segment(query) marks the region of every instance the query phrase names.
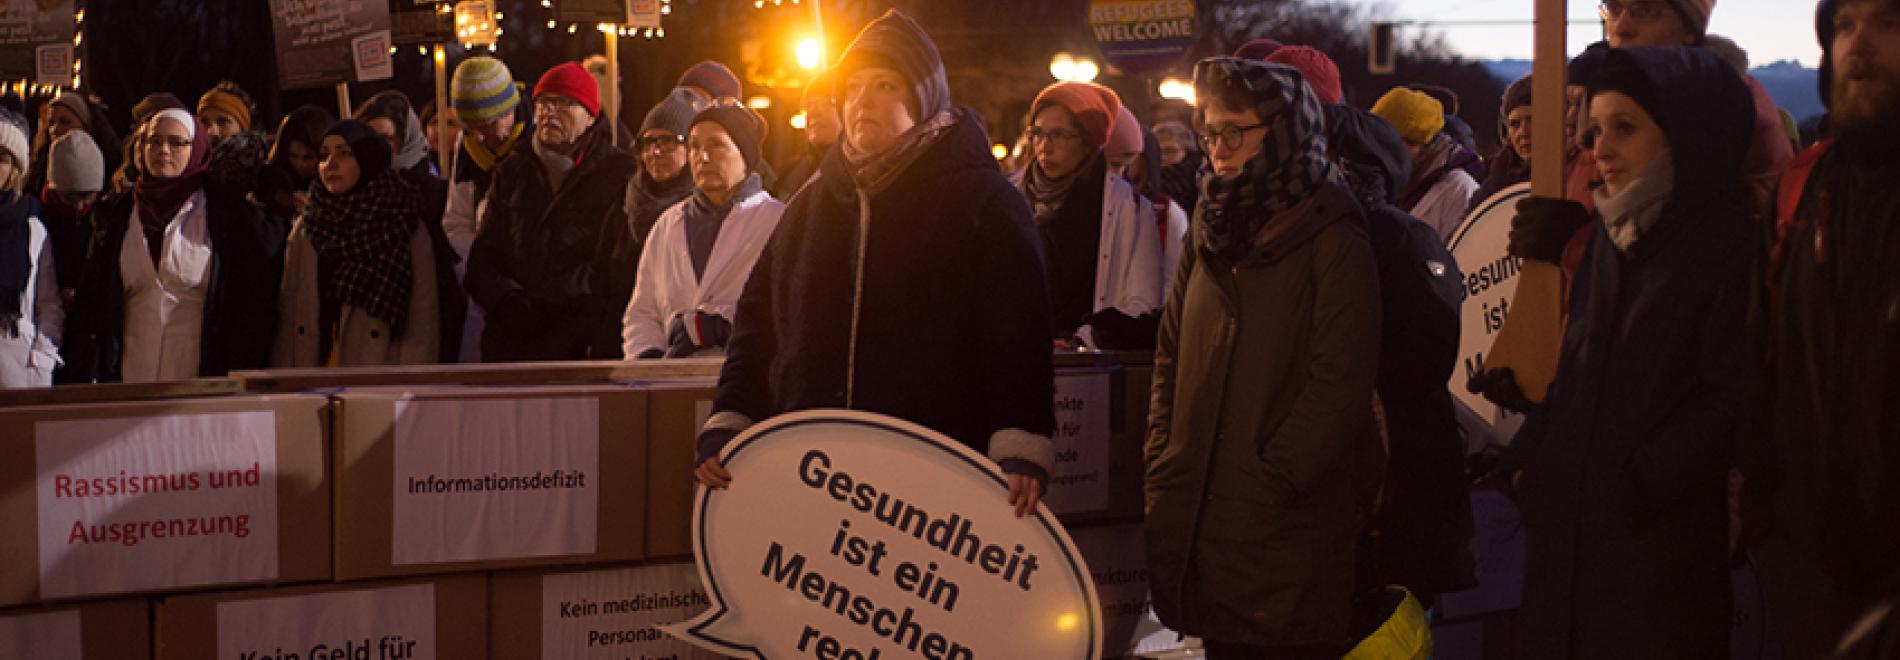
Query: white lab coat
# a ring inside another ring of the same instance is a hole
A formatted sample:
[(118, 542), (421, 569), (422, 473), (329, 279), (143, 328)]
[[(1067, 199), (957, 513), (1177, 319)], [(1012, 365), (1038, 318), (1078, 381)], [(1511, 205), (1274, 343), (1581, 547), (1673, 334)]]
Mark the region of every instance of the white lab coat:
[(633, 293), (623, 317), (623, 353), (628, 360), (651, 348), (666, 349), (668, 327), (672, 319), (698, 310), (733, 321), (736, 306), (752, 268), (774, 232), (785, 206), (763, 190), (735, 203), (720, 228), (702, 278), (695, 276), (685, 233), (684, 208), (695, 201), (690, 197), (665, 210), (657, 221), (643, 249)]
[[(1137, 194), (1131, 185), (1121, 178), (1112, 174), (1107, 176), (1104, 186), (1103, 215), (1098, 247), (1098, 264), (1091, 313), (1114, 309), (1129, 317), (1136, 317), (1159, 310), (1165, 299), (1164, 285), (1172, 268), (1164, 268), (1164, 255), (1152, 204)], [(1087, 345), (1094, 346), (1091, 328), (1085, 324), (1077, 334)]]
[(121, 368), (123, 382), (143, 382), (192, 379), (199, 376), (202, 334), (212, 255), (203, 191), (198, 191), (179, 208), (165, 228), (159, 263), (156, 269), (149, 255), (144, 233), (138, 226), (136, 206), (119, 252), (121, 278), (125, 292), (124, 350)]

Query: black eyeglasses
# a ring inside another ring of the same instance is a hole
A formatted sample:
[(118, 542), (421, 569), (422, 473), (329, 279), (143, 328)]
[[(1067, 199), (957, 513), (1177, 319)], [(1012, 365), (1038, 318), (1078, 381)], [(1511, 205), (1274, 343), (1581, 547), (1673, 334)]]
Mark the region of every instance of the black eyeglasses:
[(1061, 128), (1047, 130), (1032, 126), (1025, 131), (1025, 135), (1031, 143), (1039, 143), (1050, 140), (1061, 142), (1073, 141), (1081, 137), (1080, 132)]
[(1204, 148), (1211, 149), (1217, 141), (1228, 149), (1235, 149), (1239, 148), (1246, 132), (1254, 130), (1267, 128), (1268, 124), (1261, 123), (1249, 125), (1230, 125), (1217, 128), (1210, 126), (1196, 134)]
[(652, 148), (659, 148), (663, 149), (685, 144), (687, 140), (686, 136), (674, 134), (652, 136), (641, 136), (636, 142), (637, 148), (642, 151)]

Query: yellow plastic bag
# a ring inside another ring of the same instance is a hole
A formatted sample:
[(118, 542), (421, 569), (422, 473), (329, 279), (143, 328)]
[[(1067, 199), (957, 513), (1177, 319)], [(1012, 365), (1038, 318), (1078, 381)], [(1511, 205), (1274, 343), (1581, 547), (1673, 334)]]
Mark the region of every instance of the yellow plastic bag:
[(1395, 610), (1380, 626), (1343, 656), (1342, 660), (1429, 660), (1434, 647), (1429, 618), (1420, 602), (1400, 585), (1387, 585), (1386, 592), (1403, 596)]

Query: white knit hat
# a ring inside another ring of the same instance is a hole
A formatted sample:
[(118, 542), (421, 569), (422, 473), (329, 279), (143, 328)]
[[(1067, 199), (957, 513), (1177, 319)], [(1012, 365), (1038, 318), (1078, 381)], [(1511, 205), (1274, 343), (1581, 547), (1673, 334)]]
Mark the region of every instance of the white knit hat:
[(104, 173), (103, 157), (94, 140), (85, 131), (73, 130), (53, 143), (48, 154), (48, 186), (54, 190), (68, 192), (97, 192), (103, 189)]
[(16, 171), (23, 173), (30, 170), (30, 160), (31, 152), (28, 140), (28, 131), (25, 118), (14, 112), (0, 109), (0, 148), (12, 156)]

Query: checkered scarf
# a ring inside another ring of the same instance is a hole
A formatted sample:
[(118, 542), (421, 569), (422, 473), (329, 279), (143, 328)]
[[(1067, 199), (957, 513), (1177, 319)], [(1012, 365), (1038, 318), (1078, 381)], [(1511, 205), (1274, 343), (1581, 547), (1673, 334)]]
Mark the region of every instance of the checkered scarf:
[(1248, 257), (1263, 227), (1284, 212), (1301, 204), (1323, 187), (1338, 180), (1339, 173), (1326, 157), (1325, 118), (1322, 104), (1295, 69), (1281, 65), (1231, 58), (1211, 58), (1200, 61), (1195, 70), (1195, 85), (1202, 99), (1215, 98), (1220, 90), (1237, 89), (1254, 101), (1254, 108), (1269, 128), (1258, 153), (1233, 177), (1213, 175), (1210, 161), (1202, 171), (1200, 200), (1195, 212), (1207, 246), (1233, 260)]
[(319, 286), (324, 297), (361, 308), (389, 324), (393, 338), (402, 336), (411, 291), (412, 271), (410, 243), (422, 211), (422, 194), (401, 180), (395, 170), (387, 169), (342, 195), (329, 193), (320, 180), (312, 183), (309, 200), (301, 219), (321, 263), (330, 264), (331, 277), (321, 280)]

